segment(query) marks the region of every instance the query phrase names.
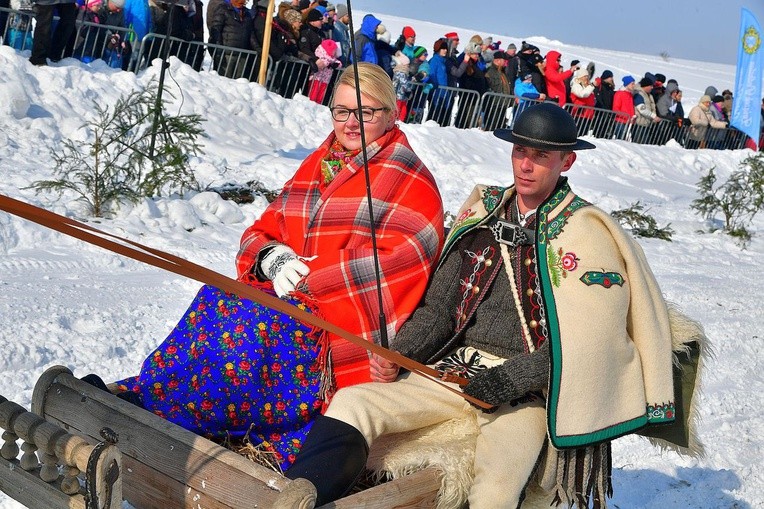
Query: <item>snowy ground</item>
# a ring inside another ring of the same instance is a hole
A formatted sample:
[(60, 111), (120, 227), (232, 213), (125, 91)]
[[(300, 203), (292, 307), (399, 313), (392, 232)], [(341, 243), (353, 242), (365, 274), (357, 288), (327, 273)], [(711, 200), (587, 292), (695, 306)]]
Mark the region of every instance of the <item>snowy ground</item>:
[[(666, 297), (702, 323), (718, 354), (703, 373), (700, 435), (708, 453), (701, 461), (658, 451), (636, 436), (615, 442), (613, 508), (764, 508), (764, 377), (762, 373), (764, 279), (761, 260), (764, 250), (764, 216), (752, 224), (756, 235), (746, 251), (725, 235), (701, 233), (709, 225), (690, 210), (699, 177), (713, 167), (723, 179), (748, 155), (748, 151), (687, 151), (676, 145), (649, 147), (595, 139), (598, 150), (582, 152), (569, 177), (580, 195), (610, 211), (641, 201), (662, 227), (669, 223), (675, 232), (672, 242), (640, 240)], [(144, 357), (173, 326), (197, 290), (198, 284), (104, 251), (0, 212), (0, 393), (28, 408), (35, 379), (50, 365), (65, 364), (78, 375), (96, 371), (108, 380), (136, 373)], [(198, 73), (173, 60), (167, 85), (177, 96), (169, 110), (205, 116), (205, 154), (192, 162), (202, 186), (258, 180), (271, 189), (278, 188), (331, 130), (329, 111), (302, 98), (287, 101), (250, 82), (222, 80), (212, 73)], [(72, 196), (38, 195), (26, 188), (33, 181), (50, 177), (53, 166), (50, 151), (67, 138), (82, 139), (85, 133), (79, 126), (93, 115), (92, 101), (108, 102), (156, 77), (154, 68), (139, 76), (71, 61), (36, 69), (8, 46), (0, 49), (0, 192), (79, 219), (86, 219)], [(96, 227), (187, 258), (231, 276), (240, 234), (265, 207), (265, 200), (238, 208), (207, 192), (192, 197), (155, 199), (122, 208), (114, 219), (91, 223)], [(509, 145), (477, 130), (404, 125), (411, 144), (437, 178), (447, 210), (455, 213), (474, 183), (510, 184)], [(684, 61), (664, 62), (646, 57), (535, 40), (542, 49), (562, 48), (566, 57), (596, 61), (599, 69), (609, 68), (619, 75), (661, 72), (678, 80), (685, 93), (686, 113), (706, 86), (732, 87), (733, 67)], [(395, 34), (403, 24), (415, 23), (421, 42), (429, 44), (447, 28), (395, 18), (385, 21)], [(18, 504), (0, 493), (0, 509), (18, 508)]]

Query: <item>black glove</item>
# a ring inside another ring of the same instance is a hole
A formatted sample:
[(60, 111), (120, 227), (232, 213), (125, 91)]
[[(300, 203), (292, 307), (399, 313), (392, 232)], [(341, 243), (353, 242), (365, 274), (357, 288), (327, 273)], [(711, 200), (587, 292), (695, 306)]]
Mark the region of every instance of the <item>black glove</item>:
[(329, 66), (332, 69), (336, 69), (340, 67), (341, 63), (342, 62), (336, 61), (333, 62), (329, 64)]
[(521, 396), (518, 391), (510, 375), (504, 367), (500, 365), (479, 372), (471, 378), (468, 384), (463, 388), (463, 392), (486, 403), (497, 406), (508, 402)]
[(309, 59), (308, 62), (310, 69), (311, 74), (315, 73), (319, 71), (319, 69), (316, 62), (316, 59)]

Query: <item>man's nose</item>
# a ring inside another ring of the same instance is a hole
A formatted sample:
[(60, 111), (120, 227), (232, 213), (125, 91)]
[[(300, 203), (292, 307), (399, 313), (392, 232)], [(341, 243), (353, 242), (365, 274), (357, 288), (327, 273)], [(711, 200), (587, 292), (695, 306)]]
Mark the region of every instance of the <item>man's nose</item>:
[(528, 172), (532, 170), (533, 166), (533, 164), (531, 160), (528, 156), (524, 156), (520, 159), (519, 166), (520, 164), (520, 169), (524, 172)]

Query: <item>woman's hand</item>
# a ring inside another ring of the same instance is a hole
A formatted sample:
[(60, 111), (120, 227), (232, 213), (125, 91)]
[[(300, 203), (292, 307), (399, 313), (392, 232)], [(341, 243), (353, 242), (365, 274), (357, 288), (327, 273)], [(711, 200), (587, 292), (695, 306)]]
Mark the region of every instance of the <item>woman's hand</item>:
[(263, 274), (273, 282), (274, 290), (279, 298), (282, 298), (295, 290), (296, 286), (303, 277), (309, 274), (310, 269), (296, 254), (290, 247), (283, 244), (277, 244), (269, 250), (262, 259), (260, 263), (260, 268)]
[(399, 366), (391, 361), (390, 361), (373, 353), (370, 362), (370, 378), (375, 382), (387, 383), (395, 381), (397, 378), (399, 370)]

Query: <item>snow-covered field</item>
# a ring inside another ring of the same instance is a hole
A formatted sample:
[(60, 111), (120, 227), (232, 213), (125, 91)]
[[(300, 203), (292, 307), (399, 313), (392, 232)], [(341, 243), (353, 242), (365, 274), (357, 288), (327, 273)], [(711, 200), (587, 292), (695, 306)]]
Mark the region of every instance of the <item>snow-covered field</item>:
[[(614, 508), (764, 508), (764, 329), (762, 257), (764, 253), (764, 217), (758, 217), (751, 228), (756, 236), (745, 251), (726, 235), (702, 233), (709, 225), (690, 210), (700, 176), (714, 166), (721, 179), (729, 175), (751, 151), (688, 151), (675, 144), (659, 147), (634, 145), (618, 141), (593, 140), (598, 150), (582, 152), (568, 177), (579, 194), (610, 212), (641, 201), (662, 227), (669, 223), (675, 232), (672, 242), (640, 239), (666, 297), (702, 323), (718, 354), (708, 365), (702, 379), (700, 436), (708, 452), (700, 461), (658, 451), (638, 436), (620, 439), (614, 444)], [(198, 284), (104, 251), (0, 211), (0, 394), (28, 408), (35, 379), (49, 366), (63, 363), (80, 376), (93, 371), (110, 380), (136, 373), (144, 357), (174, 325), (197, 290)], [(197, 73), (173, 59), (166, 85), (176, 95), (169, 108), (174, 112), (202, 114), (206, 119), (205, 154), (193, 160), (193, 168), (202, 186), (258, 180), (271, 189), (279, 188), (331, 130), (329, 111), (302, 98), (287, 101), (250, 82), (222, 80), (213, 73)], [(66, 138), (83, 139), (82, 124), (94, 115), (93, 100), (106, 103), (156, 77), (156, 67), (138, 76), (71, 60), (43, 68), (32, 67), (23, 56), (4, 46), (0, 47), (0, 193), (84, 220), (82, 207), (71, 196), (37, 195), (26, 187), (34, 181), (50, 177), (54, 165), (50, 152)], [(95, 227), (177, 254), (231, 276), (240, 234), (267, 205), (264, 200), (238, 208), (208, 192), (182, 198), (160, 198), (121, 208), (114, 219), (91, 222)], [(448, 211), (455, 212), (474, 183), (510, 184), (509, 145), (479, 130), (403, 125), (414, 148), (435, 175)], [(677, 79), (684, 92), (686, 114), (708, 85), (731, 89), (734, 78), (733, 66), (686, 61), (664, 61), (651, 57), (580, 47), (539, 38), (529, 40), (543, 49), (561, 49), (565, 59), (576, 58), (614, 71), (617, 81), (626, 73), (641, 76), (645, 71), (660, 72)], [(416, 26), (420, 43), (429, 47), (434, 39), (451, 29), (421, 21), (384, 18), (393, 35), (405, 24)], [(0, 493), (0, 509), (21, 507)]]

